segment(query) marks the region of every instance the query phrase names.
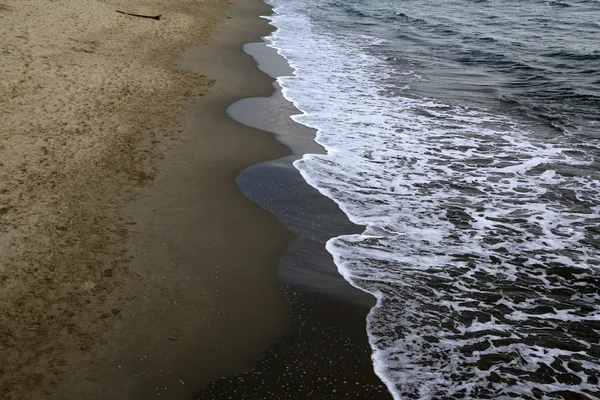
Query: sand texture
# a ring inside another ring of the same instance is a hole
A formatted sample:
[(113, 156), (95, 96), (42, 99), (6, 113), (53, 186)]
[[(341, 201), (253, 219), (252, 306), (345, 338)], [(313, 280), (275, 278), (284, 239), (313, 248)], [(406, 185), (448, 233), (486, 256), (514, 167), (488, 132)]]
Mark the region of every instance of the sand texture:
[(259, 71), (252, 57), (242, 51), (242, 46), (249, 41), (257, 41), (273, 29), (258, 15), (271, 15), (272, 9), (261, 0), (234, 0), (223, 12), (225, 17), (208, 45), (190, 47), (183, 52), (179, 61), (180, 67), (215, 79), (208, 94), (190, 101), (186, 117), (181, 119), (182, 140), (178, 140), (159, 163), (160, 174), (156, 180), (141, 191), (123, 210), (135, 220), (130, 269), (140, 275), (143, 283), (140, 295), (123, 306), (118, 321), (107, 337), (107, 344), (94, 361), (64, 382), (46, 400), (146, 400), (152, 398), (192, 399), (204, 385), (220, 377), (250, 370), (261, 353), (279, 337), (289, 322), (289, 307), (276, 274), (279, 260), (294, 236), (272, 215), (243, 196), (235, 181), (239, 172), (250, 165), (288, 155), (289, 150), (268, 133), (242, 125), (229, 117), (227, 109), (240, 98), (269, 96), (273, 91), (273, 79)]
[[(186, 46), (205, 43), (219, 25), (225, 0), (130, 0), (124, 1), (74, 0), (0, 0), (0, 399), (39, 398), (80, 366), (90, 362), (104, 339), (103, 333), (121, 316), (120, 305), (139, 291), (141, 278), (127, 267), (130, 256), (127, 246), (133, 220), (122, 216), (121, 207), (145, 184), (153, 180), (157, 172), (156, 161), (171, 142), (176, 143), (180, 133), (174, 121), (184, 113), (187, 98), (207, 91), (213, 81), (200, 75), (178, 69), (174, 61)], [(141, 14), (163, 14), (160, 21), (132, 17), (116, 13), (116, 9)]]

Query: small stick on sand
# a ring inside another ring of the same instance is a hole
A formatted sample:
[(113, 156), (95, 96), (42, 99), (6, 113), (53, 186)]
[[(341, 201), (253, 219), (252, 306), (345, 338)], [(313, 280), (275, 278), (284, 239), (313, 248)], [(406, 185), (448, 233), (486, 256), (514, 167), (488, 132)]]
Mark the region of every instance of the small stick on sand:
[(132, 16), (143, 18), (147, 18), (151, 19), (160, 20), (161, 15), (154, 16), (144, 15), (137, 14), (124, 12), (125, 11), (116, 10), (116, 12), (127, 15)]

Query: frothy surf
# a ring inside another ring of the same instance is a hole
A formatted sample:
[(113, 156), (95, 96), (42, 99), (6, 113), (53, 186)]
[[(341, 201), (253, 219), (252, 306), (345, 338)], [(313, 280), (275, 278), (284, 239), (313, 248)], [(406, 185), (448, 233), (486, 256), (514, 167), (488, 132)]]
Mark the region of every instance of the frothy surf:
[[(335, 201), (354, 223), (365, 226), (364, 234), (333, 237), (326, 245), (347, 282), (377, 297), (377, 304), (368, 316), (367, 327), (376, 372), (395, 398), (554, 398), (576, 394), (600, 399), (600, 240), (600, 174), (592, 156), (564, 144), (564, 138), (538, 135), (529, 125), (488, 109), (453, 105), (404, 93), (402, 88), (416, 73), (394, 70), (384, 59), (366, 50), (380, 39), (330, 30), (314, 21), (305, 11), (306, 3), (278, 0), (271, 20), (278, 29), (267, 40), (295, 68), (295, 76), (278, 78), (285, 97), (303, 112), (292, 119), (317, 130), (317, 140), (327, 151), (327, 155), (306, 155), (294, 164), (308, 183)], [(399, 75), (407, 75), (407, 82), (400, 82)]]

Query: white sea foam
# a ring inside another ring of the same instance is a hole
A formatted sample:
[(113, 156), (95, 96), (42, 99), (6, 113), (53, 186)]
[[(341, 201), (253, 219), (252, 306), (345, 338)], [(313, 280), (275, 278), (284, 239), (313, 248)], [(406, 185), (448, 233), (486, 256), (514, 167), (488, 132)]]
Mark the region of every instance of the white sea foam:
[[(335, 201), (354, 223), (366, 226), (364, 234), (335, 237), (326, 244), (341, 274), (353, 285), (376, 296), (378, 302), (368, 316), (368, 334), (373, 351), (374, 369), (396, 398), (549, 398), (553, 392), (567, 391), (593, 397), (599, 395), (600, 347), (599, 248), (595, 229), (600, 211), (600, 175), (588, 168), (592, 162), (560, 143), (538, 139), (533, 132), (510, 118), (487, 111), (444, 104), (436, 100), (404, 96), (389, 76), (401, 76), (382, 59), (366, 50), (377, 40), (347, 32), (334, 32), (310, 19), (310, 3), (277, 0), (272, 23), (279, 29), (267, 39), (294, 67), (296, 76), (279, 78), (284, 94), (302, 113), (292, 119), (317, 130), (317, 140), (327, 151), (326, 155), (308, 154), (294, 164), (307, 182)], [(416, 73), (404, 71), (408, 79)]]

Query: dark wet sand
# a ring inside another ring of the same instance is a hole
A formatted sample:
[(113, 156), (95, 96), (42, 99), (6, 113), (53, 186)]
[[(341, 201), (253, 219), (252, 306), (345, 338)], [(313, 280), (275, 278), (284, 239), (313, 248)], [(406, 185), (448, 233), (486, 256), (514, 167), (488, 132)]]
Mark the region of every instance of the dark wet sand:
[[(232, 105), (228, 111), (231, 116), (248, 125), (274, 133), (278, 139), (290, 147), (294, 155), (252, 166), (241, 172), (236, 181), (246, 196), (272, 213), (297, 236), (280, 262), (279, 279), (284, 283), (292, 314), (292, 322), (282, 337), (262, 355), (252, 372), (221, 378), (197, 393), (195, 399), (374, 399), (391, 399), (390, 395), (374, 373), (365, 328), (366, 315), (375, 302), (372, 297), (350, 286), (339, 274), (325, 248), (325, 242), (333, 236), (361, 232), (362, 228), (352, 224), (333, 202), (306, 184), (291, 163), (305, 153), (324, 151), (314, 141), (314, 131), (292, 122), (288, 115), (299, 113), (283, 96), (275, 83), (275, 92), (267, 98), (244, 99)], [(251, 43), (244, 48), (256, 58), (262, 70), (274, 76), (291, 74), (283, 59), (262, 43)]]
[(241, 51), (243, 44), (249, 40), (257, 40), (271, 30), (267, 22), (257, 17), (271, 12), (261, 0), (237, 0), (224, 11), (226, 18), (221, 30), (209, 46), (188, 50), (182, 57), (181, 66), (217, 80), (209, 95), (193, 101), (183, 125), (186, 142), (168, 152), (161, 169), (162, 177), (126, 208), (126, 212), (135, 218), (138, 235), (131, 248), (135, 256), (132, 266), (144, 282), (142, 295), (122, 308), (120, 326), (107, 340), (107, 347), (94, 364), (66, 380), (49, 399), (182, 399), (191, 398), (203, 385), (225, 374), (240, 373), (251, 368), (261, 352), (276, 340), (289, 322), (289, 307), (276, 275), (278, 261), (293, 237), (272, 215), (244, 197), (235, 183), (235, 176), (246, 166), (288, 154), (288, 149), (269, 134), (237, 123), (227, 115), (226, 108), (240, 98), (255, 96), (267, 96), (272, 92), (271, 79), (257, 69), (253, 59)]

